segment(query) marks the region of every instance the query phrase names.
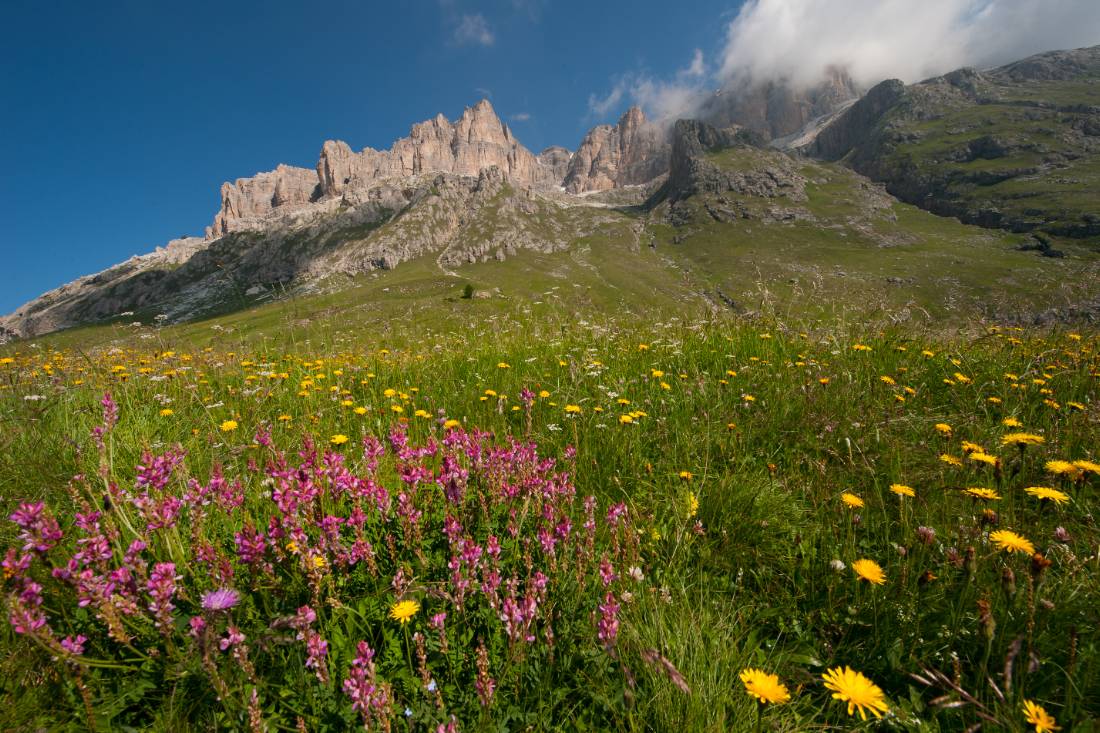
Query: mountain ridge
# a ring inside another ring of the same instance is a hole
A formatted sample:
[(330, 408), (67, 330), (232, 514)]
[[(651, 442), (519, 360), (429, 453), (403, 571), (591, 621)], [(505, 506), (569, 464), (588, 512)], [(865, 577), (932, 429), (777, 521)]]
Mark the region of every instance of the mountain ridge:
[[(1061, 86), (1083, 78), (1100, 89), (1100, 48), (1046, 53), (985, 72), (963, 69), (913, 85), (886, 80), (853, 103), (851, 81), (839, 70), (800, 101), (780, 86), (750, 88), (741, 104), (715, 97), (708, 112), (719, 124), (685, 120), (672, 125), (654, 123), (638, 107), (630, 107), (614, 125), (598, 125), (587, 133), (574, 152), (552, 145), (536, 155), (522, 145), (485, 99), (466, 109), (454, 123), (441, 114), (415, 125), (387, 150), (353, 150), (343, 141), (325, 140), (314, 169), (287, 165), (221, 185), (221, 206), (203, 238), (185, 237), (107, 269), (53, 289), (0, 320), (0, 336), (28, 336), (153, 308), (170, 320), (194, 318), (221, 304), (254, 302), (290, 288), (310, 288), (333, 278), (388, 271), (408, 260), (431, 254), (440, 272), (455, 278), (455, 267), (531, 253), (561, 252), (610, 226), (636, 245), (646, 229), (661, 229), (663, 220), (682, 228), (703, 201), (707, 217), (733, 230), (744, 220), (786, 226), (798, 221), (817, 221), (834, 228), (852, 223), (824, 220), (784, 192), (805, 190), (799, 155), (835, 161), (884, 184), (886, 192), (931, 211), (979, 224), (1042, 235), (1043, 228), (1017, 226), (1007, 217), (971, 216), (923, 194), (919, 186), (930, 178), (908, 175), (918, 164), (903, 167), (900, 179), (881, 167), (891, 152), (937, 137), (943, 119), (998, 109), (1007, 94), (1024, 95), (1007, 106), (1050, 120), (1050, 114), (1066, 116), (1087, 163), (1099, 148), (1089, 141), (1100, 133), (1100, 105), (1047, 103), (1042, 94), (1073, 94)], [(933, 174), (974, 161), (1009, 161), (1032, 150), (978, 127), (994, 121), (973, 120), (953, 138), (948, 161), (933, 159)], [(740, 108), (748, 125), (721, 124)], [(742, 197), (773, 202), (761, 211)], [(721, 159), (735, 166), (713, 164), (722, 149), (733, 149)], [(879, 196), (855, 198), (880, 208)], [(1056, 253), (1044, 239), (1038, 241), (1043, 254)]]

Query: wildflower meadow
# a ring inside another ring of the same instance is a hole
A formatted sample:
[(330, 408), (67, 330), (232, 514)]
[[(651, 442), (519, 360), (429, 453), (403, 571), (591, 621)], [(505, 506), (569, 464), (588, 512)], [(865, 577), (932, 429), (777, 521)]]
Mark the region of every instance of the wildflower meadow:
[(1100, 479), (1100, 338), (1093, 332), (980, 325), (943, 333), (760, 320), (536, 320), (516, 313), (434, 331), (422, 328), (374, 334), (336, 328), (271, 336), (219, 328), (119, 328), (92, 341), (58, 338), (0, 348), (0, 494), (3, 609), (0, 727), (6, 730), (318, 731), (707, 730), (1087, 731), (1100, 729), (1100, 533), (1096, 525)]

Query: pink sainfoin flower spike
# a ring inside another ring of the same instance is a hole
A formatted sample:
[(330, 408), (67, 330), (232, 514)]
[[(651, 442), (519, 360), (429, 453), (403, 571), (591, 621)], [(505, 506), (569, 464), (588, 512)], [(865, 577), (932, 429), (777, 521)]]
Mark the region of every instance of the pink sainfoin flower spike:
[(15, 632), (19, 634), (32, 634), (46, 627), (47, 621), (45, 614), (41, 611), (42, 599), (41, 592), (43, 587), (32, 580), (25, 580), (23, 590), (18, 596), (12, 597), (9, 603), (10, 613), (10, 622)]
[(325, 664), (328, 648), (328, 642), (318, 633), (312, 629), (308, 629), (304, 632), (307, 654), (306, 667), (314, 671), (319, 681), (323, 684), (327, 684), (328, 680), (327, 668)]
[(153, 612), (156, 626), (167, 634), (171, 625), (171, 613), (175, 608), (171, 601), (176, 589), (176, 582), (175, 567), (174, 563), (157, 563), (154, 567), (147, 585), (147, 590), (151, 599), (148, 609)]
[(597, 636), (607, 649), (613, 648), (619, 628), (618, 612), (620, 607), (615, 601), (614, 593), (608, 592), (605, 596), (603, 603), (599, 605), (601, 616), (597, 625)]
[(364, 721), (369, 728), (373, 721), (386, 721), (389, 717), (389, 707), (391, 703), (389, 685), (378, 679), (375, 664), (373, 663), (374, 651), (364, 640), (357, 645), (357, 656), (353, 661), (347, 678), (343, 683), (343, 690), (352, 701), (352, 707), (362, 715)]
[(66, 636), (60, 643), (63, 649), (70, 654), (74, 655), (82, 655), (85, 649), (84, 645), (88, 638), (83, 635), (77, 635), (75, 638), (71, 636)]
[(483, 707), (487, 707), (491, 704), (493, 696), (495, 692), (496, 683), (489, 673), (489, 665), (488, 652), (483, 642), (478, 645), (476, 667), (477, 665), (477, 678), (475, 682), (475, 686), (480, 702)]
[(627, 506), (623, 503), (618, 503), (609, 507), (606, 517), (607, 524), (611, 527), (616, 527), (618, 524), (621, 518), (625, 516), (627, 512)]
[(118, 420), (119, 410), (110, 393), (108, 392), (103, 395), (101, 402), (103, 410), (103, 424), (108, 431), (115, 426)]
[(48, 552), (63, 536), (57, 521), (45, 511), (45, 506), (43, 502), (35, 503), (22, 503), (18, 509), (10, 515), (10, 520), (20, 527), (19, 538), (24, 541), (23, 550), (44, 553)]
[(226, 636), (221, 639), (219, 643), (219, 648), (224, 651), (243, 643), (246, 639), (245, 635), (235, 626), (228, 625)]

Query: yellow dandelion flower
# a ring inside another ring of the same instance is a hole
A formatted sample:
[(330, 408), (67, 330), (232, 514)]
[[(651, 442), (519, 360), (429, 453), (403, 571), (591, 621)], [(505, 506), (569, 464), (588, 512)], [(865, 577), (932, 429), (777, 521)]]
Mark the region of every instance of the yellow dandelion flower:
[(564, 409), (567, 414), (579, 414), (582, 412), (582, 408), (578, 405), (574, 404), (567, 404)]
[(945, 436), (950, 436), (953, 431), (952, 427), (948, 424), (944, 423), (936, 423), (934, 427), (936, 431)]
[(443, 426), (444, 429), (451, 429), (459, 427), (461, 424), (459, 420), (451, 418), (444, 421)]
[(747, 668), (740, 673), (740, 678), (745, 687), (747, 693), (758, 700), (762, 704), (781, 704), (790, 701), (790, 695), (786, 686), (779, 682), (777, 675), (767, 673), (759, 669)]
[(550, 397), (550, 392), (546, 390), (541, 390), (538, 395), (539, 397), (544, 399)]
[(889, 710), (883, 691), (863, 674), (846, 666), (842, 668), (838, 667), (829, 670), (822, 676), (826, 688), (833, 691), (832, 698), (847, 703), (849, 716), (853, 715), (857, 709), (863, 721), (867, 720), (866, 711), (870, 710), (877, 719)]
[(865, 506), (864, 500), (859, 496), (849, 492), (846, 492), (841, 495), (841, 499), (844, 504), (851, 508), (861, 508)]
[(623, 414), (619, 416), (619, 420), (620, 424), (630, 424), (634, 422), (634, 418), (628, 414)]
[(173, 415), (174, 411), (170, 408), (164, 408), (159, 411), (160, 416), (164, 416), (165, 417)]
[(964, 493), (974, 498), (984, 500), (992, 501), (1001, 500), (1002, 497), (996, 491), (992, 489), (981, 487), (972, 487), (965, 489)]
[(1030, 700), (1025, 699), (1023, 703), (1023, 710), (1027, 724), (1035, 726), (1035, 733), (1051, 733), (1062, 729), (1057, 724), (1056, 719), (1051, 715), (1041, 706)]
[(1057, 504), (1062, 504), (1068, 502), (1070, 498), (1068, 494), (1053, 488), (1033, 486), (1025, 488), (1025, 492), (1030, 495), (1043, 501), (1051, 501)]
[(1081, 471), (1096, 474), (1100, 474), (1100, 464), (1087, 460), (1078, 460), (1073, 462), (1074, 467)]
[(1050, 460), (1045, 463), (1045, 470), (1052, 474), (1061, 476), (1076, 477), (1080, 472), (1079, 467), (1068, 461), (1062, 460)]
[(1002, 425), (1011, 428), (1015, 428), (1022, 427), (1022, 423), (1018, 419), (1014, 417), (1007, 417), (1002, 420)]
[(288, 414), (280, 414), (277, 418), (278, 421), (283, 422), (288, 422), (292, 420), (292, 416)]
[(915, 491), (910, 486), (899, 484), (891, 484), (890, 489), (891, 492), (899, 496), (908, 497), (915, 497)]
[(1046, 442), (1043, 436), (1027, 433), (1017, 432), (1007, 434), (1002, 437), (1002, 446), (1014, 445), (1022, 448), (1028, 445), (1040, 445)]
[(678, 473), (680, 479), (687, 481), (694, 479), (694, 475), (691, 471), (683, 470)]
[(341, 434), (335, 434), (330, 437), (330, 443), (333, 445), (341, 445), (348, 442), (349, 439), (347, 435)]
[(969, 455), (970, 460), (977, 462), (984, 463), (988, 465), (997, 466), (999, 463), (999, 459), (995, 457), (982, 452), (974, 452)]
[(223, 432), (230, 432), (238, 428), (238, 423), (234, 420), (224, 420), (220, 425), (220, 430)]
[(880, 565), (875, 561), (868, 559), (860, 559), (853, 562), (851, 566), (858, 578), (875, 585), (882, 585), (886, 583), (886, 577)]
[(420, 609), (420, 604), (414, 600), (405, 600), (395, 603), (391, 608), (389, 614), (390, 618), (404, 624), (408, 622)]
[(948, 464), (956, 467), (960, 467), (963, 465), (961, 460), (958, 458), (949, 454), (942, 454), (939, 459), (941, 461)]
[(896, 380), (888, 375), (883, 375), (879, 377), (879, 381), (883, 383), (891, 386), (896, 384)]
[(368, 411), (366, 407), (362, 406), (358, 406), (353, 409), (353, 412), (357, 415), (365, 415)]
[(989, 539), (997, 545), (1000, 550), (1023, 553), (1030, 555), (1035, 555), (1035, 550), (1034, 545), (1025, 537), (1009, 530), (995, 530), (989, 534)]

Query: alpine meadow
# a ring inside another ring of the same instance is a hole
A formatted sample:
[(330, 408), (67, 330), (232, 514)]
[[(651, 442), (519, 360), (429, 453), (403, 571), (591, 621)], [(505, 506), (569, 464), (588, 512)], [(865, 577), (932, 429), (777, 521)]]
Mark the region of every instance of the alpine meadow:
[[(949, 33), (938, 53), (953, 64), (923, 79), (868, 70), (855, 51), (799, 75), (747, 71), (750, 34), (812, 16), (817, 0), (748, 0), (725, 15), (725, 67), (701, 52), (663, 87), (632, 76), (588, 107), (618, 122), (593, 126), (574, 148), (526, 149), (495, 98), (416, 124), (386, 150), (324, 140), (314, 168), (285, 165), (222, 185), (209, 227), (35, 297), (0, 321), (0, 729), (14, 731), (850, 731), (1100, 731), (1100, 46), (954, 57)], [(446, 53), (503, 53), (502, 16), (438, 5), (452, 26)], [(961, 23), (993, 23), (1006, 9), (1046, 11), (1030, 0), (965, 0)], [(551, 3), (516, 3), (507, 11), (535, 30), (558, 9)], [(882, 13), (895, 4), (843, 0), (835, 12)], [(1100, 35), (1099, 14), (1080, 4), (1080, 29)]]

